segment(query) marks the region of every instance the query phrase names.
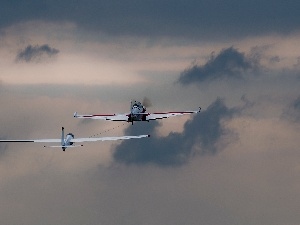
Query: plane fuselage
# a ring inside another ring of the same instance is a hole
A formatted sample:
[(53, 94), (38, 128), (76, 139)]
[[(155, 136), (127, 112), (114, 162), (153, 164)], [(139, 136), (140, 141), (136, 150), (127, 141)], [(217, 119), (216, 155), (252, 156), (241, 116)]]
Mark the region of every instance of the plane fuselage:
[(139, 121), (145, 121), (146, 119), (146, 109), (140, 102), (136, 101), (135, 101), (131, 103), (131, 111), (129, 116), (128, 117), (128, 122)]

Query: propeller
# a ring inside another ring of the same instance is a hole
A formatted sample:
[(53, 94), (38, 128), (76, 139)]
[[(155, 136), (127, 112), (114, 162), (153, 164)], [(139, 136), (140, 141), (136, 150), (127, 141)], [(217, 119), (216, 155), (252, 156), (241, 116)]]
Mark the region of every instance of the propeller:
[(142, 103), (144, 107), (145, 106), (147, 108), (152, 106), (152, 104), (149, 98), (145, 97), (144, 98)]

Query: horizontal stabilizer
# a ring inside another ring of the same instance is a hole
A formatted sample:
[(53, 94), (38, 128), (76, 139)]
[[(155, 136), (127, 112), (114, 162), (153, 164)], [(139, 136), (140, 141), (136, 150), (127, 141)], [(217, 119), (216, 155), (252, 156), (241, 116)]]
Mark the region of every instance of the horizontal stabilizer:
[(77, 147), (83, 147), (83, 145), (74, 145), (64, 146), (60, 145), (58, 146), (44, 146), (44, 148), (69, 148), (74, 147), (72, 148)]

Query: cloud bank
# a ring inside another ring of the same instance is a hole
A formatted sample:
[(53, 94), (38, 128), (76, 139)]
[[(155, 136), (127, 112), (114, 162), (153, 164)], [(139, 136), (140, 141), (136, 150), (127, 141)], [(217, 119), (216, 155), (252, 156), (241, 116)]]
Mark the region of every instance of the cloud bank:
[(299, 16), (300, 3), (296, 1), (266, 0), (262, 1), (258, 0), (248, 1), (231, 0), (226, 2), (216, 0), (206, 1), (184, 1), (180, 0), (170, 1), (122, 1), (124, 2), (106, 0), (96, 1), (89, 0), (84, 2), (75, 2), (70, 0), (58, 1), (53, 0), (44, 2), (34, 0), (15, 2), (4, 0), (0, 11), (1, 18), (0, 23), (0, 27), (8, 26), (14, 23), (24, 22), (34, 20), (40, 20), (54, 22), (66, 21), (73, 22), (83, 28), (97, 32), (100, 31), (114, 35), (125, 35), (154, 37), (163, 36), (196, 38), (223, 39), (227, 37), (233, 38), (253, 35), (259, 35), (273, 32), (284, 34), (299, 30), (300, 23)]

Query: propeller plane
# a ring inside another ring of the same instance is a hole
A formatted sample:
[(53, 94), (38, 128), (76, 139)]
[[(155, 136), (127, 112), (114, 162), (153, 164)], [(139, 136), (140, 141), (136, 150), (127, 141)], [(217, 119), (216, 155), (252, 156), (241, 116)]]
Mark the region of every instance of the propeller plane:
[(138, 101), (131, 101), (130, 113), (120, 114), (86, 114), (81, 115), (76, 112), (74, 113), (74, 117), (77, 118), (81, 118), (98, 119), (102, 120), (119, 121), (123, 121), (130, 122), (133, 124), (134, 121), (147, 121), (167, 118), (177, 116), (185, 115), (189, 114), (198, 113), (202, 110), (200, 106), (199, 109), (195, 111), (180, 111), (170, 112), (150, 113), (146, 112), (146, 108), (143, 104)]

